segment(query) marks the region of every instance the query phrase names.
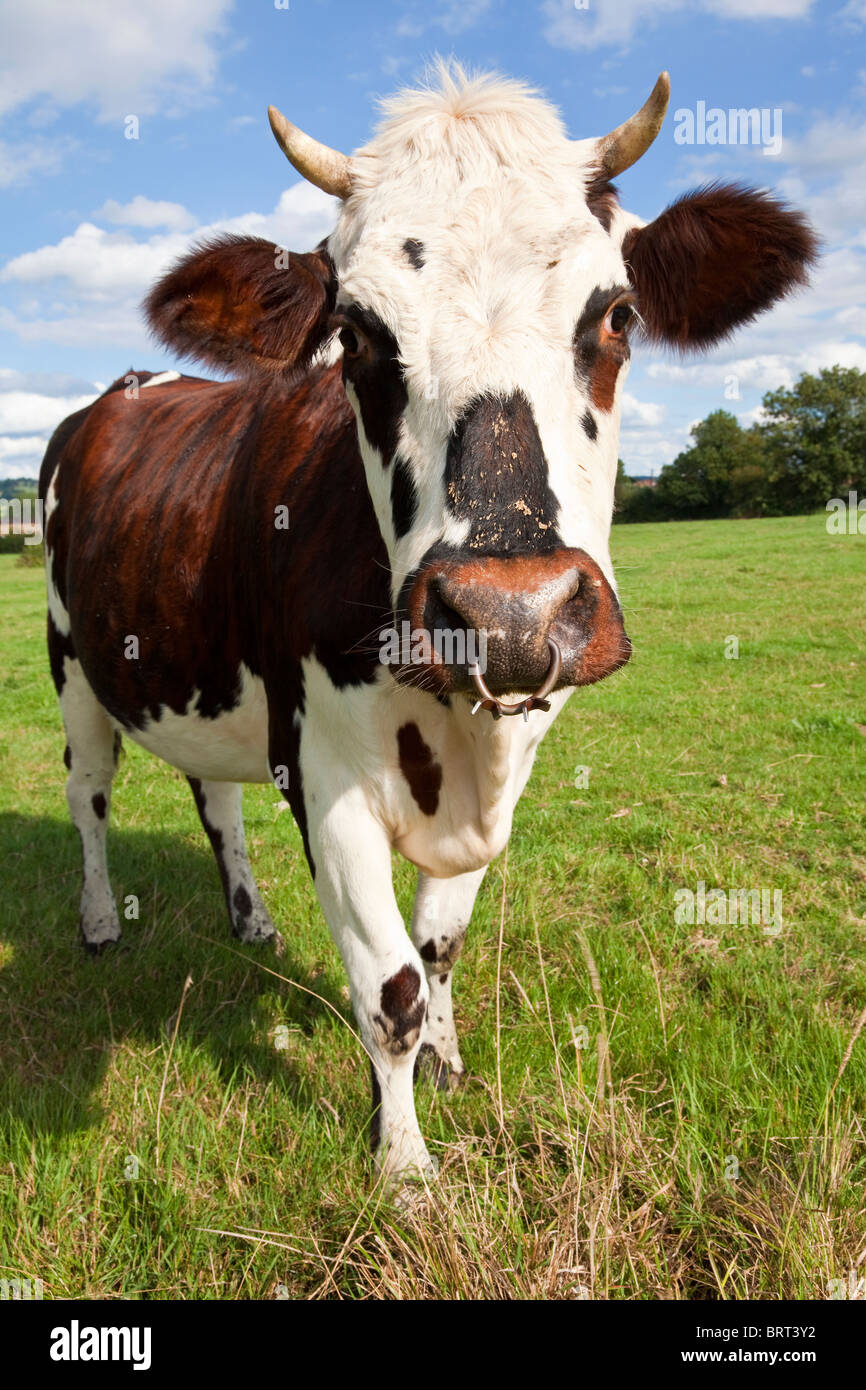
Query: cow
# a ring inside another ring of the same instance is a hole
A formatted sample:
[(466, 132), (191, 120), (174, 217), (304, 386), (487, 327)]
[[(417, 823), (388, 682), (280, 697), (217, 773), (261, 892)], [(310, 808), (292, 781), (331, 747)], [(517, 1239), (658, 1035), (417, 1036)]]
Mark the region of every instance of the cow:
[[(67, 802), (83, 848), (80, 936), (94, 954), (121, 936), (104, 853), (111, 785), (122, 736), (184, 772), (218, 864), (233, 932), (244, 942), (280, 943), (246, 856), (241, 784), (274, 782), (291, 805), (324, 916), (347, 971), (355, 1017), (372, 1067), (374, 1161), (387, 1182), (436, 1174), (414, 1113), (413, 1078), (422, 1066), (444, 1090), (464, 1075), (452, 1009), (452, 976), (487, 865), (503, 850), (540, 741), (575, 688), (606, 678), (630, 658), (609, 550), (622, 394), (633, 335), (683, 352), (708, 348), (806, 281), (817, 241), (806, 219), (765, 191), (715, 184), (684, 195), (648, 223), (622, 209), (613, 180), (637, 161), (659, 133), (670, 95), (666, 73), (638, 113), (605, 137), (570, 140), (558, 111), (522, 83), (442, 65), (426, 84), (390, 99), (375, 137), (351, 157), (318, 143), (270, 107), (273, 134), (297, 173), (340, 200), (334, 232), (314, 250), (296, 254), (254, 237), (222, 234), (194, 247), (156, 284), (145, 303), (148, 324), (165, 347), (229, 378), (212, 381), (174, 371), (129, 374), (57, 428), (44, 459), (49, 658), (66, 728)], [(419, 870), (410, 932), (395, 901), (390, 856), (395, 848)]]

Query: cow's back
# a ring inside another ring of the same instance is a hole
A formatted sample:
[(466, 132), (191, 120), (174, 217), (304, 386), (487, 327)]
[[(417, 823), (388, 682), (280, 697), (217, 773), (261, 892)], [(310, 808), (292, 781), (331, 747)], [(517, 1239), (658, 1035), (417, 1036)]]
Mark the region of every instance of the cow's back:
[(48, 582), (55, 624), (105, 710), (127, 729), (140, 729), (170, 711), (183, 716), (193, 701), (198, 715), (214, 719), (237, 706), (243, 672), (263, 679), (325, 643), (338, 658), (370, 624), (365, 614), (342, 596), (382, 588), (376, 558), (380, 545), (357, 451), (354, 422), (336, 370), (325, 367), (291, 385), (156, 378), (137, 372), (138, 390), (125, 390), (123, 378), (92, 405), (61, 423), (48, 446), (39, 483), (45, 503)]

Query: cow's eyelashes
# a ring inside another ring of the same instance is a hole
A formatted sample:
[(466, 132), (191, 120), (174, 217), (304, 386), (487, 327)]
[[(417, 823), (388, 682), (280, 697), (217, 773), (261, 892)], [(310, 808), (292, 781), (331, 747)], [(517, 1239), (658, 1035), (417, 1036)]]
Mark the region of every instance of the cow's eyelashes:
[(612, 337), (617, 338), (624, 337), (635, 315), (634, 307), (626, 302), (620, 302), (612, 307), (605, 318), (604, 325), (605, 332)]

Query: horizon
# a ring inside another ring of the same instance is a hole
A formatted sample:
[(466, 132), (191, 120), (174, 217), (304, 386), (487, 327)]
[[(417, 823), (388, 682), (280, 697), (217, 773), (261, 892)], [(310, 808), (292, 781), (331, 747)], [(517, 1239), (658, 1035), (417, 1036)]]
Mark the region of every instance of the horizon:
[(529, 7), (478, 0), (393, 0), (356, 8), (336, 0), (292, 0), (247, 12), (229, 0), (188, 0), (180, 14), (165, 0), (154, 0), (145, 15), (82, 0), (74, 14), (48, 0), (35, 0), (23, 16), (11, 0), (1, 0), (0, 177), (7, 204), (0, 268), (0, 475), (35, 478), (51, 430), (128, 369), (190, 368), (150, 342), (137, 306), (154, 280), (191, 242), (220, 229), (260, 235), (298, 251), (308, 249), (334, 226), (336, 201), (295, 177), (272, 139), (265, 112), (270, 101), (319, 139), (350, 151), (367, 141), (377, 118), (376, 101), (416, 82), (437, 49), (474, 68), (525, 79), (560, 109), (572, 138), (599, 135), (619, 124), (644, 102), (661, 69), (670, 69), (673, 89), (667, 120), (654, 146), (617, 182), (623, 207), (649, 220), (683, 192), (715, 179), (769, 187), (810, 215), (825, 243), (812, 283), (708, 354), (685, 358), (637, 343), (624, 393), (620, 452), (630, 476), (656, 474), (687, 446), (692, 425), (716, 409), (727, 409), (746, 427), (759, 419), (763, 394), (834, 363), (866, 370), (866, 338), (860, 326), (866, 289), (866, 190), (859, 175), (866, 144), (866, 60), (862, 57), (866, 0), (544, 0)]

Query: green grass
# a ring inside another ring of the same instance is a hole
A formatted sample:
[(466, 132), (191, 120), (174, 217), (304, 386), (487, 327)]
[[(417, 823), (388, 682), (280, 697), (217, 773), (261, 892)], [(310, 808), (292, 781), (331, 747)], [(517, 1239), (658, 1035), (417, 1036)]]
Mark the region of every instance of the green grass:
[[(403, 1211), (374, 1186), (366, 1145), (368, 1066), (348, 1027), (345, 980), (309, 883), (297, 831), (272, 788), (246, 789), (250, 858), (289, 950), (281, 962), (230, 941), (217, 874), (183, 778), (128, 743), (115, 784), (109, 850), (117, 901), (137, 894), (141, 917), (126, 924), (123, 948), (92, 961), (76, 942), (79, 850), (64, 802), (63, 736), (44, 651), (42, 573), (0, 556), (0, 851), (3, 869), (0, 945), (0, 1277), (42, 1278), (46, 1297), (397, 1297), (820, 1298), (865, 1257), (866, 988), (866, 539), (827, 536), (823, 517), (617, 527), (613, 540), (634, 660), (613, 679), (577, 693), (545, 742), (518, 812), (508, 858), (487, 875), (456, 978), (458, 1024), (471, 1081), (453, 1097), (418, 1091), (421, 1126), (443, 1166), (437, 1192)], [(781, 889), (783, 927), (676, 923), (676, 890), (711, 886)], [(397, 891), (408, 913), (413, 871), (396, 864)], [(724, 659), (730, 636), (739, 639), (739, 659)]]

